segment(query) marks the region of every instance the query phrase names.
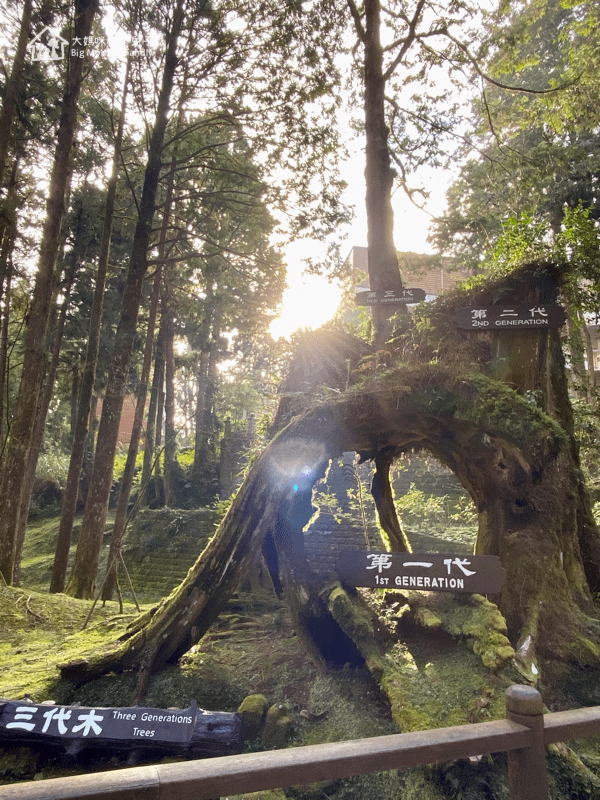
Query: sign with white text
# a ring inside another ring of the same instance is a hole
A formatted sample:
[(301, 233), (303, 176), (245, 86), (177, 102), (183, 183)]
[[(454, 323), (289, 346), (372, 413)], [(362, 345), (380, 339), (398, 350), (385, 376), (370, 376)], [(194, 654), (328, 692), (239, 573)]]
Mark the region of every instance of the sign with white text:
[(0, 715), (0, 737), (25, 733), (34, 737), (47, 735), (66, 739), (81, 738), (90, 740), (99, 739), (139, 739), (163, 742), (189, 742), (194, 731), (198, 706), (194, 702), (190, 708), (183, 710), (175, 709), (169, 710), (140, 707), (124, 708), (88, 708), (37, 704), (11, 701), (6, 703)]
[(379, 291), (363, 291), (356, 294), (355, 299), (357, 305), (365, 305), (370, 306), (377, 305), (400, 304), (411, 304), (423, 302), (426, 297), (425, 291), (419, 288), (402, 288), (398, 289)]
[(372, 553), (357, 551), (343, 551), (336, 562), (336, 571), (341, 581), (353, 586), (376, 588), (408, 588), (427, 591), (444, 591), (489, 594), (495, 594), (499, 592), (505, 580), (506, 572), (497, 556), (485, 556), (446, 554), (382, 553)]
[(562, 327), (566, 320), (566, 312), (562, 306), (552, 303), (536, 304), (529, 306), (515, 305), (463, 308), (456, 310), (453, 319), (454, 325), (459, 328), (469, 330), (519, 331), (524, 330), (541, 330)]

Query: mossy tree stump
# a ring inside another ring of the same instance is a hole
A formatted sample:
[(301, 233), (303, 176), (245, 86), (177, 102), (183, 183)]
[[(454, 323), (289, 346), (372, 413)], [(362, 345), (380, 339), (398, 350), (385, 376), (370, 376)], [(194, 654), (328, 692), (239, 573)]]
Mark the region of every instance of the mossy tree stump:
[[(140, 669), (140, 694), (149, 673), (180, 657), (211, 625), (266, 542), (275, 543), (278, 572), (291, 606), (296, 627), (320, 660), (329, 660), (325, 640), (341, 642), (342, 628), (334, 617), (329, 597), (336, 584), (316, 583), (303, 554), (301, 529), (308, 520), (312, 486), (322, 476), (329, 460), (350, 449), (376, 461), (380, 475), (378, 507), (388, 514), (387, 528), (393, 528), (395, 512), (386, 475), (390, 463), (404, 452), (428, 450), (455, 473), (472, 498), (480, 517), (476, 552), (499, 556), (507, 572), (505, 587), (495, 601), (506, 620), (508, 636), (532, 681), (539, 672), (538, 658), (557, 658), (585, 665), (600, 665), (600, 624), (591, 594), (600, 590), (600, 537), (592, 516), (580, 468), (558, 331), (507, 334), (454, 332), (448, 320), (454, 307), (495, 302), (536, 303), (553, 301), (558, 290), (558, 271), (550, 265), (534, 265), (496, 283), (431, 304), (428, 325), (404, 335), (402, 356), (410, 350), (412, 362), (374, 375), (359, 385), (348, 386), (351, 363), (346, 351), (333, 371), (331, 399), (308, 403), (306, 394), (299, 397), (303, 412), (294, 418), (289, 396), (286, 401), (285, 425), (254, 464), (219, 529), (182, 584), (158, 606), (137, 621), (110, 652), (62, 667), (64, 676), (81, 682), (110, 670)], [(396, 532), (395, 547), (403, 547), (402, 533)], [(423, 363), (434, 349), (439, 361)], [(357, 652), (366, 648), (363, 640), (353, 642)]]

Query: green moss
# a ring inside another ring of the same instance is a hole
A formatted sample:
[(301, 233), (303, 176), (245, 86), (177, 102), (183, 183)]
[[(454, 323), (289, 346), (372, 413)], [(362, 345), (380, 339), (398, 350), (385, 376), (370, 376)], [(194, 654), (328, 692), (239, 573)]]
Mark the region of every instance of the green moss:
[(268, 749), (277, 749), (285, 747), (288, 739), (291, 733), (292, 723), (289, 713), (288, 707), (284, 704), (274, 704), (268, 710), (266, 716), (262, 736), (263, 745)]
[(6, 749), (0, 749), (0, 777), (2, 783), (9, 783), (16, 780), (25, 778), (32, 780), (37, 772), (39, 759), (39, 754), (25, 747), (14, 747)]
[(457, 409), (457, 417), (471, 421), (485, 431), (496, 433), (533, 454), (546, 457), (557, 448), (558, 444), (566, 442), (566, 434), (556, 420), (541, 410), (533, 403), (505, 384), (478, 373), (472, 373), (462, 379), (466, 392), (462, 392), (464, 399)]
[(559, 752), (554, 748), (548, 750), (547, 757), (547, 764), (549, 780), (549, 795), (555, 800), (588, 800), (588, 798), (600, 799), (600, 778), (589, 769), (573, 751), (563, 745)]
[(415, 698), (411, 689), (415, 678), (416, 666), (408, 650), (401, 648), (396, 648), (394, 662), (389, 664), (381, 679), (381, 685), (388, 698), (392, 717), (402, 732), (425, 730), (436, 726), (426, 708), (421, 704), (415, 703)]
[(444, 800), (445, 795), (440, 789), (437, 784), (437, 779), (430, 769), (426, 768), (416, 768), (408, 772), (405, 776), (403, 789), (402, 800)]
[(91, 602), (76, 600), (65, 595), (50, 595), (4, 586), (0, 591), (0, 671), (2, 677), (1, 696), (17, 699), (28, 693), (34, 701), (57, 699), (59, 675), (56, 664), (100, 650), (123, 632), (128, 624), (136, 615), (131, 605), (127, 614), (119, 616), (117, 603), (108, 603), (104, 606), (97, 606), (86, 630), (82, 628), (91, 607)]
[(241, 713), (244, 719), (244, 737), (247, 739), (254, 739), (259, 735), (268, 710), (268, 699), (262, 694), (254, 694), (246, 696), (237, 710)]
[(480, 595), (472, 595), (465, 598), (458, 595), (448, 594), (443, 601), (442, 608), (437, 610), (442, 620), (441, 627), (454, 636), (465, 636), (474, 653), (480, 657), (484, 666), (491, 670), (499, 670), (516, 655), (507, 637), (506, 621), (496, 605)]
[(358, 607), (351, 599), (346, 592), (341, 586), (337, 586), (329, 595), (328, 604), (330, 611), (336, 620), (347, 634), (351, 636), (355, 641), (360, 642), (370, 641), (373, 637), (373, 627), (371, 618), (367, 611)]
[(416, 610), (415, 616), (420, 625), (426, 628), (433, 629), (439, 628), (442, 623), (441, 619), (427, 608), (421, 607)]
[[(296, 723), (296, 736), (293, 744), (308, 745), (330, 742), (374, 737), (399, 732), (391, 720), (385, 700), (364, 670), (345, 668), (336, 673), (319, 676), (312, 682), (308, 704), (309, 711), (319, 712), (317, 720), (300, 716)], [(381, 800), (401, 800), (402, 781), (396, 770), (346, 779), (286, 789), (286, 796), (307, 800)]]

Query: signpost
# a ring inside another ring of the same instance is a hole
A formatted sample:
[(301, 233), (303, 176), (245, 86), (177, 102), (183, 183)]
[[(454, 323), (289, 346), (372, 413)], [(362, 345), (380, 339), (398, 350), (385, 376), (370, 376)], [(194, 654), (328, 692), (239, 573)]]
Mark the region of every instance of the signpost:
[(189, 742), (194, 732), (198, 710), (195, 702), (186, 710), (169, 710), (139, 707), (123, 708), (90, 708), (35, 704), (12, 701), (6, 703), (0, 715), (0, 733), (6, 734), (24, 732), (31, 734), (58, 736), (65, 739), (77, 738), (122, 740), (151, 739), (156, 742)]
[(425, 291), (419, 288), (403, 288), (398, 290), (370, 291), (363, 291), (356, 294), (355, 298), (356, 304), (366, 306), (396, 304), (412, 304), (424, 301), (426, 297)]
[(28, 700), (0, 700), (0, 746), (22, 746), (61, 750), (72, 758), (84, 751), (103, 751), (129, 755), (146, 752), (162, 755), (181, 755), (192, 758), (228, 755), (241, 752), (243, 740), (242, 717), (237, 713), (206, 711), (198, 708), (195, 702), (187, 709), (165, 709), (138, 707), (119, 708), (66, 706), (33, 703)]
[(496, 305), (488, 307), (471, 307), (458, 309), (455, 313), (453, 319), (454, 325), (459, 328), (469, 330), (517, 331), (526, 330), (539, 330), (562, 327), (566, 320), (566, 312), (562, 306), (552, 303), (543, 303), (529, 306), (517, 305)]
[(373, 553), (357, 551), (343, 551), (337, 560), (336, 571), (341, 581), (353, 586), (376, 588), (409, 588), (427, 591), (441, 591), (488, 594), (495, 594), (499, 592), (505, 580), (506, 572), (497, 556), (485, 556), (445, 554)]

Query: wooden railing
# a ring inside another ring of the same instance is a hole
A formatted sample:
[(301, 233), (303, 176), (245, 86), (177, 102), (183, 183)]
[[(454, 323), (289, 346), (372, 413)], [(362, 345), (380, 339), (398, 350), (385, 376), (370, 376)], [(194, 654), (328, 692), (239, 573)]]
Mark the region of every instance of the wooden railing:
[(508, 752), (508, 779), (510, 800), (548, 800), (545, 745), (600, 734), (600, 706), (543, 715), (542, 696), (532, 687), (515, 685), (506, 691), (506, 719), (482, 723), (326, 744), (176, 763), (129, 768), (109, 772), (0, 786), (0, 800), (138, 800), (213, 800), (233, 795), (354, 776), (361, 774), (451, 761), (455, 759), (504, 751)]

